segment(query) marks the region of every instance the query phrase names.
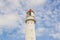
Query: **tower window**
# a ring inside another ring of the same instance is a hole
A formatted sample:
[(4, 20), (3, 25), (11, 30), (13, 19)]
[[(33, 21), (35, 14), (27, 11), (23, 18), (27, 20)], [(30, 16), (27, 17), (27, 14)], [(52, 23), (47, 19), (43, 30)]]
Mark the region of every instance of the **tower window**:
[(30, 11), (29, 13), (28, 13), (30, 17), (31, 15)]

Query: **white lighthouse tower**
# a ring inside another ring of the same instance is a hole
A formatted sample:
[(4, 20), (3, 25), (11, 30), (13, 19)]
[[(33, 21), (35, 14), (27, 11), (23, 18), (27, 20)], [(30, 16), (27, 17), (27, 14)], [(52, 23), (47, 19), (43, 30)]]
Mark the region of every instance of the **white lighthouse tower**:
[(25, 23), (26, 21), (26, 33), (25, 40), (36, 40), (35, 28), (35, 23), (36, 21), (35, 20), (34, 13), (32, 9), (30, 9), (27, 13)]

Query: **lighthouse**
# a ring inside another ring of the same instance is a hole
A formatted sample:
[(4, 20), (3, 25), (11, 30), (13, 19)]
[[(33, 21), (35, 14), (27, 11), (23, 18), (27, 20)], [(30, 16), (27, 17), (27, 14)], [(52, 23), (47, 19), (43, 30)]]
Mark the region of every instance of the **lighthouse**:
[(26, 36), (25, 34), (25, 40), (36, 40), (36, 36), (35, 29), (35, 22), (36, 24), (34, 12), (32, 9), (30, 9), (27, 11), (25, 23), (26, 23), (26, 34), (25, 32)]

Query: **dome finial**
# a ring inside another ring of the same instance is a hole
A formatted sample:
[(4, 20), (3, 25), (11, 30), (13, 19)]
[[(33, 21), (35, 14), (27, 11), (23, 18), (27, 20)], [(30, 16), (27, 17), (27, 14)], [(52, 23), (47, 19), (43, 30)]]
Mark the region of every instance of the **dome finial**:
[(32, 8), (31, 10), (30, 8), (28, 12), (33, 12)]

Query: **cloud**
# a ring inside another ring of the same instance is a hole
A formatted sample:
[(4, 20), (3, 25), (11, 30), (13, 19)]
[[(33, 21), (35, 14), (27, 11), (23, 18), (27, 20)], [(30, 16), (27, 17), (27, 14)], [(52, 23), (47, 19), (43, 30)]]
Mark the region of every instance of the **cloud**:
[(3, 33), (2, 31), (4, 30), (0, 28), (0, 35), (4, 34)]
[[(23, 19), (24, 19), (22, 15), (24, 15), (23, 13), (25, 13), (22, 7), (21, 7), (21, 4), (19, 3), (19, 0), (0, 0), (0, 37), (1, 35), (4, 35), (4, 31), (5, 33), (8, 34), (9, 39), (11, 37), (9, 35), (11, 33), (12, 35), (16, 37), (16, 36), (18, 37), (19, 36), (20, 37), (20, 36), (23, 37), (24, 35), (21, 35), (21, 34), (24, 34), (24, 30), (23, 30), (24, 28), (21, 27), (24, 27), (22, 25), (25, 25), (23, 24)], [(18, 28), (18, 31), (14, 29), (17, 29)], [(17, 31), (16, 34), (14, 32)], [(20, 14), (22, 14), (20, 15)], [(17, 36), (17, 35), (19, 35)], [(15, 31), (14, 30), (15, 30)], [(13, 31), (14, 31), (14, 32)], [(7, 33), (6, 32), (7, 32)], [(6, 36), (7, 36), (7, 35)], [(13, 38), (13, 37), (12, 37)]]
[(21, 2), (24, 6), (28, 8), (32, 8), (37, 6), (42, 5), (47, 1), (45, 0), (21, 0)]
[(20, 3), (19, 0), (0, 0), (0, 10), (5, 10), (3, 11), (8, 13), (9, 11), (9, 13), (14, 11), (19, 8), (21, 10), (23, 10), (23, 8), (22, 8)]
[(27, 3), (28, 1), (27, 5), (30, 6), (37, 6), (45, 3), (46, 0), (28, 0)]
[(56, 38), (60, 39), (60, 33), (53, 33), (48, 36), (50, 36), (54, 38)]
[[(0, 0), (1, 3), (5, 5), (4, 6), (10, 5), (8, 6), (12, 7), (10, 6), (14, 7), (18, 7), (19, 5), (19, 1), (17, 0)], [(1, 4), (1, 6), (2, 6), (2, 5)]]
[(4, 25), (7, 26), (11, 26), (16, 25), (19, 18), (19, 16), (15, 14), (7, 14), (3, 15), (0, 15), (0, 26)]
[[(8, 26), (6, 25), (12, 26), (17, 24), (17, 23), (18, 18), (21, 22), (20, 17), (22, 16), (17, 15), (19, 14), (17, 13), (22, 14), (18, 12), (21, 11), (25, 11), (21, 8), (21, 5), (20, 5), (18, 0), (0, 0), (0, 28), (2, 24), (4, 27), (4, 25)], [(16, 9), (17, 9), (17, 10), (16, 11)], [(20, 10), (19, 11), (19, 9), (20, 9)], [(22, 13), (23, 13), (24, 12), (22, 12)]]
[(55, 39), (59, 39), (60, 40), (60, 22), (57, 22), (54, 28), (55, 30), (52, 31), (52, 33), (50, 32), (49, 36)]
[(57, 22), (55, 26), (55, 30), (59, 32), (60, 32), (59, 29), (60, 31), (60, 22)]
[(60, 22), (58, 23), (57, 24), (58, 29), (60, 29)]
[(36, 34), (37, 36), (41, 36), (48, 30), (46, 28), (37, 28), (36, 30)]

